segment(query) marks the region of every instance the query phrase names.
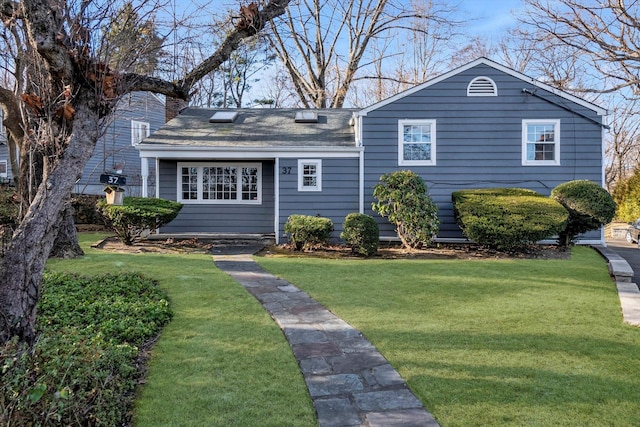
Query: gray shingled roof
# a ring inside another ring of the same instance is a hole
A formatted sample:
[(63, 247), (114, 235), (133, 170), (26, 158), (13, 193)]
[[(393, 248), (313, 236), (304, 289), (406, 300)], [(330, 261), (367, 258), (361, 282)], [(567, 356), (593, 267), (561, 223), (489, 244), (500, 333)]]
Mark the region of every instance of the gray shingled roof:
[(142, 142), (139, 146), (153, 146), (164, 145), (187, 146), (222, 147), (351, 147), (355, 146), (354, 128), (350, 123), (354, 109), (322, 109), (312, 110), (318, 113), (318, 123), (298, 123), (294, 122), (295, 114), (301, 109), (237, 109), (238, 115), (233, 123), (210, 123), (209, 119), (218, 111), (231, 111), (216, 109), (187, 108), (178, 116), (167, 123)]

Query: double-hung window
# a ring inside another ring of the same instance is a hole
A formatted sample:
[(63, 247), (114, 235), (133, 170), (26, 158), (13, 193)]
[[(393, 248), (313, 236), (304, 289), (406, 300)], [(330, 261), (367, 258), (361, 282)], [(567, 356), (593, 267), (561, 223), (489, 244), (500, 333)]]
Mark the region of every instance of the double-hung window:
[(398, 161), (399, 165), (436, 165), (436, 120), (399, 120), (398, 125)]
[(257, 163), (242, 164), (236, 163), (210, 163), (206, 164), (186, 163), (178, 163), (178, 201), (185, 203), (236, 204), (261, 204), (262, 184), (261, 164)]
[(0, 178), (7, 178), (8, 176), (8, 167), (7, 160), (0, 160)]
[(132, 145), (136, 145), (143, 141), (142, 140), (150, 135), (150, 127), (149, 123), (131, 120), (131, 139)]
[(298, 162), (298, 191), (322, 191), (322, 160), (314, 160), (300, 159)]
[(522, 120), (522, 165), (560, 165), (560, 120)]

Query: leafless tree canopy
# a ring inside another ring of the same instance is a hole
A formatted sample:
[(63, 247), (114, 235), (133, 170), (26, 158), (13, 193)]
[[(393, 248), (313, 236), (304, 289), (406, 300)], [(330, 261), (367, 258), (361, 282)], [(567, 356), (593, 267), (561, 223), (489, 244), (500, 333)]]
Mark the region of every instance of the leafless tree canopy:
[[(433, 1), (411, 2), (395, 0), (310, 0), (297, 3), (289, 8), (285, 16), (274, 21), (271, 37), (273, 49), (286, 69), (301, 105), (305, 107), (324, 108), (338, 108), (343, 106), (354, 81), (363, 75), (358, 76), (358, 72), (376, 65), (381, 56), (388, 57), (397, 54), (400, 44), (396, 39), (394, 44), (395, 52), (388, 50), (388, 42), (395, 37), (409, 37), (408, 34), (425, 34), (431, 37), (445, 35), (445, 31), (434, 32), (435, 23), (450, 24), (449, 7), (436, 7)], [(433, 39), (429, 39), (423, 49), (428, 50), (432, 45)], [(431, 58), (421, 57), (426, 60), (422, 66), (427, 66)], [(377, 49), (370, 49), (375, 42)], [(419, 73), (421, 69), (411, 70)]]
[[(607, 81), (609, 85), (605, 90), (611, 92), (628, 86), (637, 94), (640, 90), (640, 5), (637, 1), (627, 2), (620, 0), (560, 0), (553, 2), (541, 0), (525, 0), (530, 7), (526, 21), (541, 31), (547, 36), (589, 57), (592, 64)], [(593, 89), (599, 91), (603, 89)]]
[[(260, 7), (255, 3), (239, 6), (233, 19), (234, 26), (212, 54), (179, 78), (168, 80), (112, 68), (101, 50), (103, 30), (120, 6), (113, 2), (92, 0), (80, 2), (57, 0), (0, 0), (0, 14), (4, 27), (3, 38), (6, 48), (1, 65), (12, 78), (0, 82), (0, 104), (4, 110), (9, 139), (21, 149), (20, 188), (30, 190), (24, 197), (28, 205), (0, 266), (0, 345), (14, 335), (27, 342), (34, 340), (36, 308), (44, 266), (59, 230), (72, 188), (92, 153), (100, 132), (100, 121), (110, 113), (120, 96), (133, 91), (149, 91), (188, 101), (193, 84), (223, 64), (243, 40), (256, 34), (275, 17), (283, 13), (290, 0), (267, 0)], [(150, 7), (148, 3), (137, 11)]]

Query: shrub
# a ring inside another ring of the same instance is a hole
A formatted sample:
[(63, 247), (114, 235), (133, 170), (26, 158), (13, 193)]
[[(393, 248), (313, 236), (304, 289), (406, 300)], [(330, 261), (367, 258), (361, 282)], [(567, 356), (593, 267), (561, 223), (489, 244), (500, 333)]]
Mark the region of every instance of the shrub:
[(569, 213), (557, 202), (533, 191), (524, 189), (497, 188), (495, 189), (465, 190), (454, 192), (452, 197), (456, 219), (465, 236), (479, 244), (503, 251), (517, 250), (538, 241), (558, 234), (565, 228)]
[(405, 247), (409, 249), (419, 248), (423, 245), (429, 245), (437, 234), (439, 229), (439, 221), (437, 217), (437, 207), (429, 195), (427, 186), (419, 175), (411, 171), (397, 171), (381, 176), (380, 183), (375, 186), (373, 195), (377, 202), (372, 203), (373, 210), (394, 224), (399, 237)]
[(105, 199), (101, 199), (97, 204), (99, 210), (105, 219), (105, 222), (110, 225), (124, 244), (131, 245), (135, 241), (140, 239), (147, 230), (153, 230), (172, 221), (178, 214), (182, 207), (180, 203), (157, 198), (129, 197), (124, 197), (123, 201), (123, 205), (111, 205), (107, 204)]
[(18, 195), (16, 193), (15, 188), (8, 185), (0, 185), (0, 225), (7, 225), (13, 227), (16, 223), (18, 215), (19, 209)]
[(334, 227), (332, 221), (327, 218), (302, 215), (290, 215), (284, 226), (284, 231), (289, 234), (289, 238), (297, 250), (314, 246), (327, 244)]
[(372, 216), (358, 213), (351, 213), (347, 215), (343, 224), (343, 231), (339, 236), (351, 246), (353, 252), (366, 256), (371, 256), (377, 252), (379, 244), (379, 228), (377, 223)]
[(552, 190), (551, 197), (564, 206), (569, 213), (569, 218), (566, 228), (559, 234), (559, 244), (562, 246), (568, 246), (578, 234), (597, 229), (611, 221), (615, 215), (616, 209), (616, 205), (613, 199), (609, 193), (599, 185), (589, 180), (574, 180), (559, 185)]
[(613, 191), (612, 195), (617, 207), (615, 216), (619, 221), (632, 222), (639, 218), (640, 218), (640, 168), (637, 168), (630, 177), (618, 183)]
[(135, 274), (97, 276), (92, 278), (46, 273), (43, 278), (42, 297), (38, 307), (38, 339), (31, 349), (14, 341), (0, 348), (0, 419), (3, 425), (80, 426), (105, 426), (126, 425), (129, 417), (139, 373), (137, 367), (138, 347), (158, 334), (160, 328), (172, 318), (166, 295), (154, 281)]
[(87, 224), (104, 225), (104, 222), (100, 214), (96, 209), (97, 202), (105, 196), (82, 194), (75, 194), (71, 196), (71, 201), (74, 212), (74, 220), (75, 224)]

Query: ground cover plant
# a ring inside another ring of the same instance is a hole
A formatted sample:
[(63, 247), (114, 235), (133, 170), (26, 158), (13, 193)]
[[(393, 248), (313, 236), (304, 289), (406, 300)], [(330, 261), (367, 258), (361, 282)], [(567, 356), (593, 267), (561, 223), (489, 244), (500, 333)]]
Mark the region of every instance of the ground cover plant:
[(526, 259), (508, 260), (347, 260), (312, 258), (255, 257), (263, 267), (295, 284), (362, 332), (394, 366), (442, 426), (521, 426), (525, 425), (570, 426), (599, 425), (640, 426), (640, 414), (637, 403), (640, 399), (640, 329), (623, 324), (615, 284), (610, 280), (604, 260), (591, 248), (573, 247), (571, 259), (555, 260)]
[(96, 273), (118, 271), (134, 271), (155, 279), (168, 294), (174, 315), (152, 350), (145, 382), (138, 392), (134, 408), (133, 420), (136, 427), (180, 425), (189, 426), (246, 426), (250, 425), (273, 426), (315, 426), (317, 422), (310, 398), (294, 357), (281, 331), (257, 301), (227, 275), (216, 269), (209, 254), (137, 253), (132, 250), (120, 253), (91, 248), (90, 244), (100, 239), (99, 235), (81, 233), (80, 238), (86, 256), (73, 260), (50, 260), (48, 266), (51, 271), (64, 272), (89, 271)]
[(136, 274), (84, 276), (52, 273), (45, 273), (43, 282), (37, 327), (38, 339), (32, 348), (14, 342), (0, 349), (1, 380), (0, 419), (2, 425), (13, 426), (39, 425), (108, 426), (119, 425), (127, 421), (127, 413), (131, 407), (134, 388), (139, 375), (136, 365), (139, 348), (158, 333), (161, 327), (169, 321), (171, 313), (165, 294), (154, 281)]

